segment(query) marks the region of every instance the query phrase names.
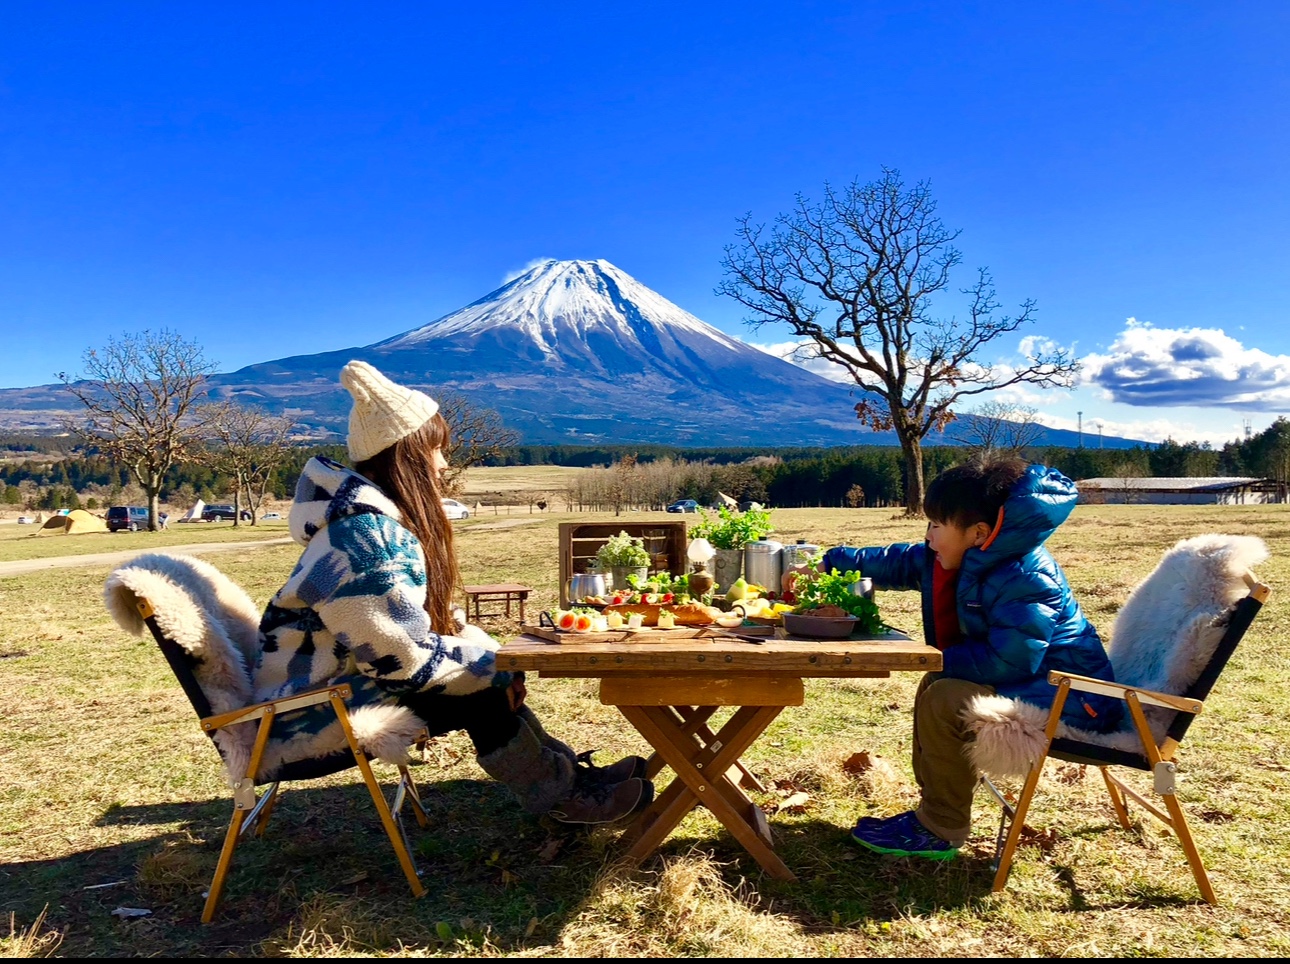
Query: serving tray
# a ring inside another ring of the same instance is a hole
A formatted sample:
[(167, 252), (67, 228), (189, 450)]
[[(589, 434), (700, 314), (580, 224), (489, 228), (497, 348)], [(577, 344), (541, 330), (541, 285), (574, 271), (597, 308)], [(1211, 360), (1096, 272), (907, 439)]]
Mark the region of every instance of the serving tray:
[(767, 637), (773, 634), (775, 627), (746, 625), (727, 630), (719, 626), (659, 628), (650, 626), (632, 630), (625, 628), (600, 632), (581, 632), (566, 631), (529, 624), (522, 627), (523, 633), (556, 643), (575, 642), (627, 642), (644, 644), (685, 639), (713, 639), (728, 638), (732, 635), (741, 636), (760, 636)]

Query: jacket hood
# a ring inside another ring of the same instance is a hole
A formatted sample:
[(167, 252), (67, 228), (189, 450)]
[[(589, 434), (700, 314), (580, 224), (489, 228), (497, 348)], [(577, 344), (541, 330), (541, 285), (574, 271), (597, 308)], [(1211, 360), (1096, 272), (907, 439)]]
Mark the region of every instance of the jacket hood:
[(1002, 524), (984, 548), (970, 551), (969, 556), (979, 552), (977, 564), (989, 566), (1002, 559), (1021, 556), (1039, 547), (1070, 515), (1078, 500), (1078, 491), (1075, 483), (1058, 471), (1041, 465), (1031, 465), (1014, 486), (1004, 504)]
[(401, 516), (396, 506), (376, 485), (352, 470), (328, 458), (314, 456), (303, 468), (289, 515), (289, 527), (292, 538), (302, 545), (307, 545), (316, 533), (332, 521), (347, 516), (365, 514), (384, 515), (401, 522)]

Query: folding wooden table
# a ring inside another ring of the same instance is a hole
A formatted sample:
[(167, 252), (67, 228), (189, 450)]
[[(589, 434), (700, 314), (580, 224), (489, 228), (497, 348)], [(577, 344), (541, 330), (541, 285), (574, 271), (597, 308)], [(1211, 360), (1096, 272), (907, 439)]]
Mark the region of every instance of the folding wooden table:
[[(541, 676), (600, 678), (600, 702), (615, 706), (651, 745), (650, 776), (669, 766), (677, 776), (626, 832), (631, 858), (639, 862), (655, 851), (690, 810), (703, 804), (771, 876), (791, 882), (797, 878), (776, 853), (766, 817), (741, 788), (762, 789), (739, 758), (786, 707), (804, 703), (804, 678), (886, 677), (896, 671), (939, 672), (942, 655), (934, 648), (911, 640), (903, 634), (832, 641), (768, 637), (752, 643), (715, 631), (687, 631), (686, 638), (670, 637), (657, 630), (650, 634), (598, 634), (592, 639), (562, 637), (559, 643), (530, 632), (505, 645), (497, 655), (500, 669), (537, 671)], [(715, 734), (707, 723), (721, 706), (739, 707)]]

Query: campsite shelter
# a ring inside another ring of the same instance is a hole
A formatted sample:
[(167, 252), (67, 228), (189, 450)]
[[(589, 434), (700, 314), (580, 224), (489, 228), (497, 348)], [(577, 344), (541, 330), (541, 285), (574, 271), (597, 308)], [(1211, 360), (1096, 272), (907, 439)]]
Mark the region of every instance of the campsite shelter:
[(1077, 481), (1080, 503), (1095, 504), (1181, 504), (1229, 505), (1277, 503), (1285, 501), (1283, 487), (1274, 479), (1235, 477), (1178, 477), (1138, 478), (1104, 477)]
[(195, 503), (182, 517), (177, 520), (179, 522), (198, 522), (203, 521), (202, 515), (206, 507), (204, 500), (198, 499)]
[(68, 534), (81, 534), (91, 532), (107, 532), (106, 522), (101, 518), (83, 509), (74, 509), (64, 515), (56, 514), (44, 523), (40, 532), (44, 532)]

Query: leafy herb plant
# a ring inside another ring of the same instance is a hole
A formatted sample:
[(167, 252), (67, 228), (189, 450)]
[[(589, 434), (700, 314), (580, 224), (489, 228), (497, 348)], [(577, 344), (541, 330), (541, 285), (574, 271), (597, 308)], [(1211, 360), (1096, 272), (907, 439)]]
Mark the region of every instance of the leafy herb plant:
[(695, 538), (706, 538), (715, 549), (742, 549), (746, 544), (763, 538), (774, 531), (770, 510), (753, 509), (743, 512), (733, 511), (727, 507), (722, 507), (718, 512), (718, 517), (714, 519), (705, 510), (700, 510), (701, 521), (690, 529), (690, 537)]
[(796, 611), (805, 614), (824, 606), (836, 606), (857, 618), (856, 629), (866, 634), (876, 634), (886, 631), (889, 627), (882, 621), (876, 604), (870, 599), (852, 592), (851, 586), (861, 578), (861, 573), (854, 571), (839, 572), (836, 568), (827, 573), (815, 571), (804, 574), (805, 578), (799, 577), (795, 583)]
[(611, 537), (597, 550), (597, 560), (602, 568), (619, 567), (634, 567), (649, 566), (651, 559), (642, 538), (630, 536), (625, 530)]

